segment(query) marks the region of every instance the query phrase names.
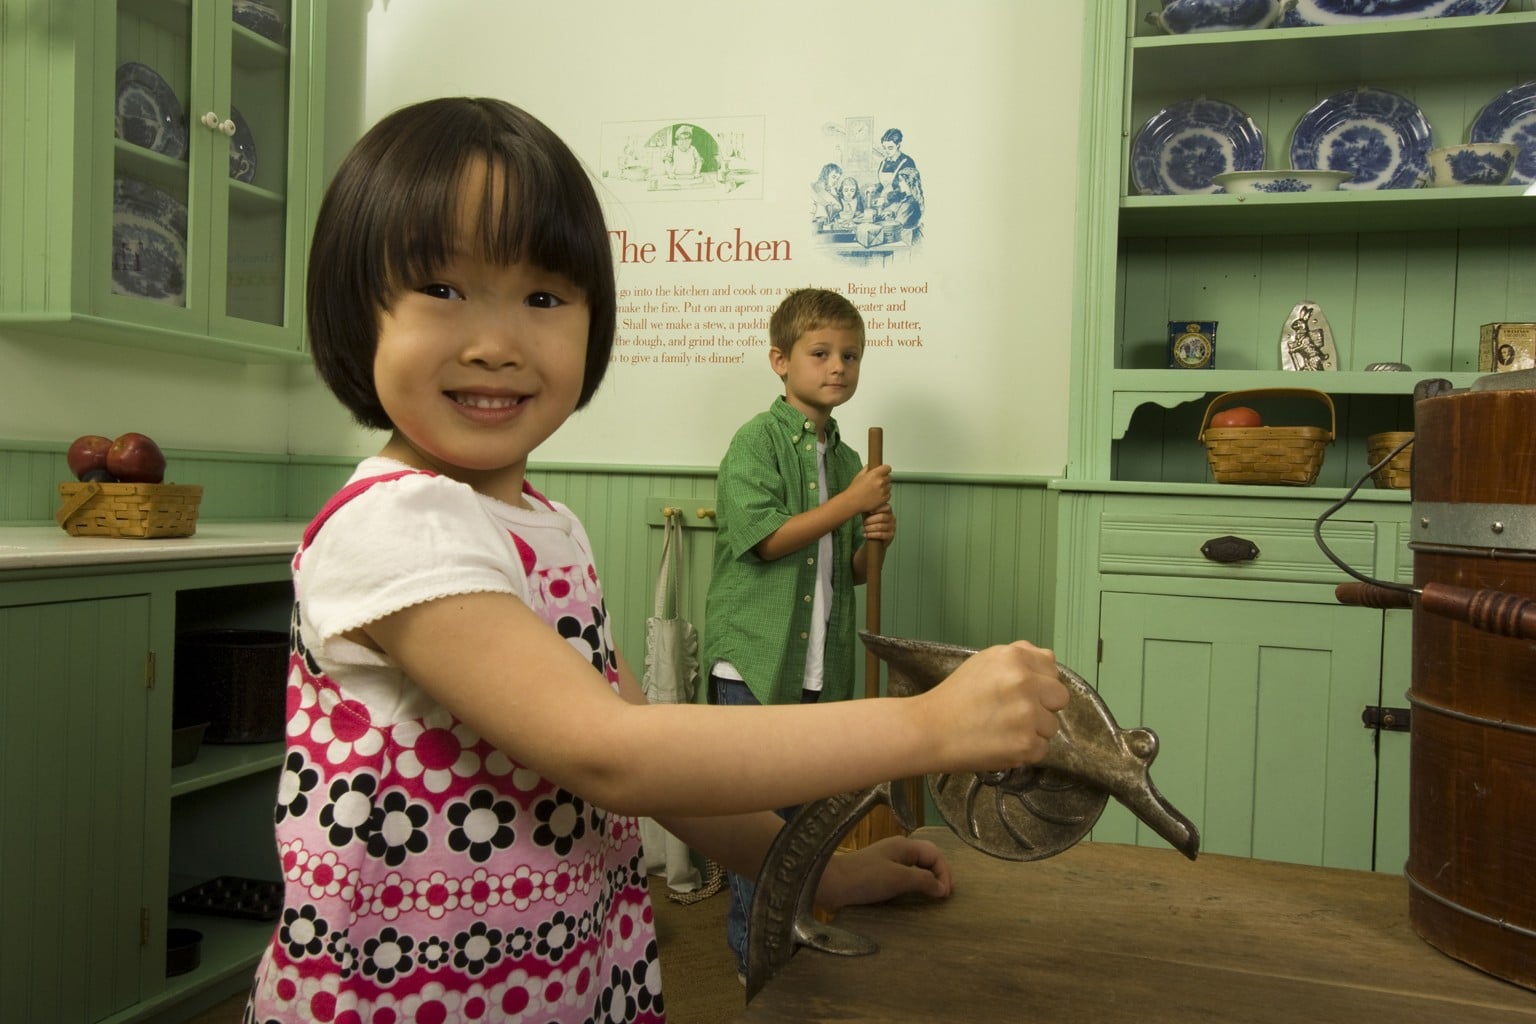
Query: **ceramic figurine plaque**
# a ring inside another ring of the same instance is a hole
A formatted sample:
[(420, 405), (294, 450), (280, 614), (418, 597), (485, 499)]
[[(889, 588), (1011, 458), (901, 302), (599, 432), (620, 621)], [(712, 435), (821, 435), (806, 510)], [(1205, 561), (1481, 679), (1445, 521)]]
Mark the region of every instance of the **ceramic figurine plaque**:
[(1309, 371), (1338, 370), (1338, 360), (1332, 328), (1320, 307), (1314, 302), (1303, 301), (1293, 307), (1282, 332), (1280, 350), (1281, 367), (1286, 370)]

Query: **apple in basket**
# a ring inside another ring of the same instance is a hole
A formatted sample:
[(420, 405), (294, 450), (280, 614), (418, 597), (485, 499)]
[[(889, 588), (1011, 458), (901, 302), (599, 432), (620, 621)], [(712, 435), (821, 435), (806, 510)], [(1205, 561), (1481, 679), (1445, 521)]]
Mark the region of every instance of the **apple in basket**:
[(1250, 407), (1240, 406), (1220, 411), (1212, 415), (1210, 421), (1210, 426), (1215, 428), (1256, 427), (1263, 425), (1262, 418), (1258, 412)]
[(74, 440), (68, 450), (66, 458), (70, 470), (77, 480), (86, 480), (89, 473), (93, 479), (110, 475), (106, 467), (108, 453), (113, 444), (113, 439), (100, 435), (84, 435)]
[(166, 457), (156, 442), (142, 433), (130, 432), (119, 436), (112, 444), (107, 454), (106, 469), (118, 480), (124, 482), (157, 484), (163, 482), (166, 465)]

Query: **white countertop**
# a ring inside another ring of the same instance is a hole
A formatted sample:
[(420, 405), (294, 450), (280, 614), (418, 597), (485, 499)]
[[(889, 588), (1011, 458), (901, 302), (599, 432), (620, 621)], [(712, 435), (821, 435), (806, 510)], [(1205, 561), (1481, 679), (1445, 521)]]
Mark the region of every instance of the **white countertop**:
[(229, 522), (199, 522), (192, 537), (159, 539), (123, 539), (100, 537), (73, 537), (57, 526), (0, 526), (0, 571), (54, 567), (260, 556), (290, 556), (298, 547), (306, 522)]

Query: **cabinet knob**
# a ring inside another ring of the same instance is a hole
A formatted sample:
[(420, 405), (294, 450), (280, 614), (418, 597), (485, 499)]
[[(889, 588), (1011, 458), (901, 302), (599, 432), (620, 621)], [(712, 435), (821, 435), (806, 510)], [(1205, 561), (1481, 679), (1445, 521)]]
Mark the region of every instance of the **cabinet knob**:
[(203, 125), (210, 129), (219, 131), (227, 137), (232, 137), (236, 131), (236, 124), (230, 119), (220, 119), (214, 111), (208, 111), (199, 119)]
[(1212, 561), (1225, 564), (1255, 560), (1259, 554), (1259, 549), (1253, 542), (1244, 538), (1229, 535), (1210, 539), (1205, 542), (1200, 549), (1203, 556)]

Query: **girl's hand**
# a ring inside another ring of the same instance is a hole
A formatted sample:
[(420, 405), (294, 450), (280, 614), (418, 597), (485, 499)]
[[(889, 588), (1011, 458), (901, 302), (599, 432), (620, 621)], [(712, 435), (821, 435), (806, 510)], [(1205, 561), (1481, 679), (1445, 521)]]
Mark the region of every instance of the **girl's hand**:
[(894, 539), (896, 528), (895, 516), (891, 507), (888, 503), (864, 514), (863, 525), (863, 532), (866, 541), (877, 541), (889, 545)]
[(1043, 760), (1050, 740), (1060, 728), (1057, 713), (1068, 705), (1069, 691), (1060, 681), (1053, 652), (1020, 640), (1013, 644), (988, 648), (969, 658), (937, 687), (914, 699), (923, 703), (921, 714), (936, 742), (941, 744), (942, 771), (1000, 771)]
[(928, 841), (896, 836), (880, 840), (858, 851), (837, 853), (831, 858), (823, 874), (815, 899), (816, 905), (824, 911), (833, 912), (847, 906), (881, 902), (909, 893), (915, 893), (938, 899), (948, 897), (952, 889), (950, 866), (936, 846)]

